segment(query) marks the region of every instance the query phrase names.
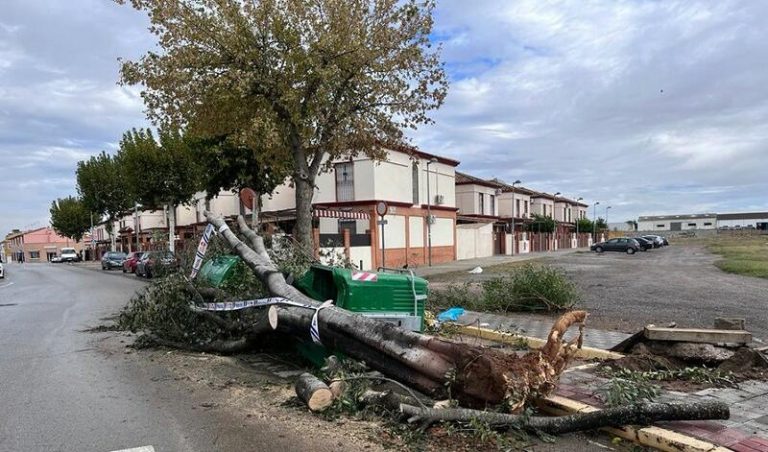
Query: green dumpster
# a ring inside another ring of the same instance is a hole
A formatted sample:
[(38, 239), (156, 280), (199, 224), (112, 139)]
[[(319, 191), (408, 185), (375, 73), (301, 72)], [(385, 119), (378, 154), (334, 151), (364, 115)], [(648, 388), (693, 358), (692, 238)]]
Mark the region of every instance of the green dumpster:
[(235, 270), (236, 265), (240, 260), (239, 256), (229, 255), (222, 255), (209, 260), (202, 266), (198, 275), (199, 278), (214, 287), (219, 287), (230, 278), (231, 278)]
[(365, 272), (336, 267), (329, 267), (321, 265), (314, 265), (300, 278), (293, 285), (307, 295), (318, 300), (334, 300), (337, 306), (363, 315), (392, 323), (415, 331), (423, 331), (424, 308), (428, 293), (428, 281), (416, 276), (409, 270), (387, 269), (377, 272)]

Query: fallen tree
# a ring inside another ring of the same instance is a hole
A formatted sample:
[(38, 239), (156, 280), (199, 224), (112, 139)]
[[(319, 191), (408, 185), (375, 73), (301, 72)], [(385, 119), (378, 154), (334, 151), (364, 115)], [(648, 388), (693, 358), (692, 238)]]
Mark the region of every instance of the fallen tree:
[(575, 311), (564, 314), (553, 326), (545, 347), (521, 356), (448, 341), (410, 331), (343, 310), (308, 297), (289, 284), (271, 259), (264, 245), (263, 239), (248, 227), (242, 218), (238, 218), (239, 230), (249, 243), (242, 242), (221, 217), (205, 212), (207, 219), (263, 283), (271, 295), (305, 305), (304, 307), (283, 305), (278, 310), (278, 328), (309, 340), (313, 317), (317, 317), (317, 333), (324, 346), (342, 351), (351, 357), (365, 362), (372, 368), (413, 387), (432, 397), (444, 397), (449, 393), (466, 406), (482, 406), (507, 402), (509, 411), (518, 412), (529, 400), (550, 394), (581, 341), (581, 329), (577, 339), (567, 344), (563, 339), (566, 330), (574, 324), (583, 324), (587, 316), (585, 311)]

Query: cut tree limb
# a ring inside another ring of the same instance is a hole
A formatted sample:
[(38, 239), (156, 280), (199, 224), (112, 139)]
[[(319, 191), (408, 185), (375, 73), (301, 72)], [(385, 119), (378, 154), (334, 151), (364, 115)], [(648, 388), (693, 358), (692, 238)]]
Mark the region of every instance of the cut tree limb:
[(306, 403), (310, 410), (315, 411), (321, 411), (326, 409), (333, 403), (334, 397), (332, 392), (326, 384), (310, 373), (303, 373), (298, 377), (295, 387), (296, 393), (302, 401)]
[(468, 409), (428, 409), (406, 404), (399, 405), (401, 412), (412, 417), (409, 422), (418, 420), (437, 421), (468, 422), (474, 419), (482, 421), (497, 427), (517, 428), (525, 430), (556, 434), (597, 429), (604, 427), (618, 427), (626, 425), (647, 425), (659, 421), (728, 419), (730, 414), (727, 403), (716, 401), (688, 403), (647, 403), (611, 408), (589, 412), (556, 417), (526, 416)]

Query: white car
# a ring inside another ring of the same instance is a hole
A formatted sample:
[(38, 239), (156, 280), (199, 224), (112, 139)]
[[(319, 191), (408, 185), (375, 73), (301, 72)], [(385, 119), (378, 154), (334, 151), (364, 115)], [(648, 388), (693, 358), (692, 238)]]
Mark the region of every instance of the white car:
[(74, 248), (61, 248), (61, 258), (62, 262), (75, 262), (79, 261), (79, 256)]
[(5, 276), (4, 269), (2, 262), (0, 262), (0, 279), (4, 279)]

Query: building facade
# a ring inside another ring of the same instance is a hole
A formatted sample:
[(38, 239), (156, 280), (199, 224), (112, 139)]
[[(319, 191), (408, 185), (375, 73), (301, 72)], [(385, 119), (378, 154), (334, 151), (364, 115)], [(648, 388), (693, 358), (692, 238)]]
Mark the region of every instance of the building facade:
[(638, 221), (638, 231), (667, 231), (671, 232), (704, 229), (716, 229), (717, 225), (717, 214), (713, 213), (707, 213), (703, 214), (691, 214), (671, 215), (649, 216), (639, 216)]
[(50, 227), (44, 227), (27, 231), (21, 231), (12, 233), (7, 236), (5, 240), (10, 256), (10, 260), (14, 262), (50, 262), (53, 258), (61, 255), (62, 248), (74, 248), (76, 252), (81, 253), (83, 249), (83, 242), (77, 242), (73, 240), (59, 235)]

